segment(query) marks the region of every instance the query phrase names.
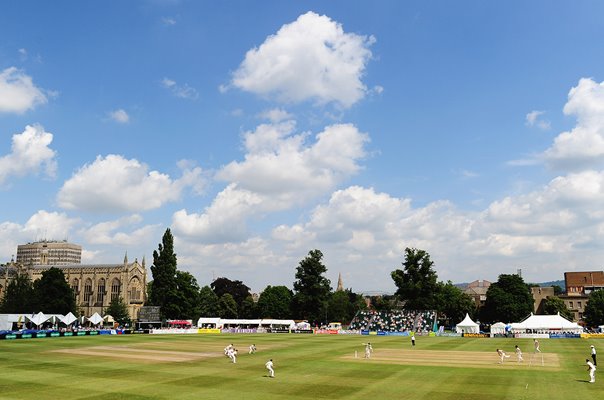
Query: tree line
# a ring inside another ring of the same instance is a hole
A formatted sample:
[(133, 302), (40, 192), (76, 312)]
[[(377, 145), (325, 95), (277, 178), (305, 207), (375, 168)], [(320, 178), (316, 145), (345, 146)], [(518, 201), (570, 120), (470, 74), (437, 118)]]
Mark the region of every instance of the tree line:
[[(0, 313), (21, 313), (34, 314), (41, 312), (48, 314), (58, 314), (65, 315), (70, 312), (77, 316), (80, 314), (77, 309), (74, 292), (67, 282), (62, 269), (52, 267), (42, 273), (41, 278), (33, 282), (26, 273), (18, 274), (7, 286), (4, 297), (0, 303)], [(110, 315), (121, 325), (131, 324), (131, 320), (128, 311), (127, 306), (121, 297), (111, 301), (110, 305), (104, 310), (105, 315)]]
[[(257, 303), (253, 298), (249, 288), (241, 281), (221, 277), (201, 288), (192, 274), (178, 270), (173, 235), (168, 227), (153, 255), (152, 277), (147, 289), (147, 305), (159, 306), (163, 317), (167, 319), (196, 319), (202, 316), (251, 319), (256, 318), (289, 319), (305, 320), (317, 325), (331, 321), (350, 322), (357, 312), (368, 308), (365, 297), (349, 289), (342, 291), (332, 291), (330, 280), (324, 276), (327, 271), (321, 250), (311, 250), (297, 266), (292, 290), (285, 286), (268, 286), (260, 293)], [(518, 275), (503, 274), (487, 289), (485, 306), (478, 308), (473, 299), (450, 281), (439, 281), (428, 252), (414, 248), (405, 248), (403, 266), (390, 273), (397, 290), (393, 296), (373, 296), (369, 298), (369, 308), (378, 311), (400, 308), (412, 310), (433, 310), (438, 312), (439, 322), (451, 326), (462, 320), (466, 313), (482, 323), (521, 321), (533, 311), (533, 299), (529, 285)], [(17, 275), (8, 285), (0, 309), (2, 313), (43, 312), (49, 314), (66, 314), (70, 312), (78, 315), (73, 292), (60, 269), (51, 268), (42, 273), (42, 277), (32, 283), (26, 274)], [(591, 292), (583, 317), (588, 326), (593, 327), (604, 324), (604, 289)], [(120, 298), (112, 301), (105, 312), (123, 325), (130, 322), (126, 303)], [(560, 314), (572, 320), (572, 315), (561, 298), (554, 296), (544, 300), (543, 309), (545, 314)], [(562, 288), (558, 287), (554, 294), (560, 294)]]

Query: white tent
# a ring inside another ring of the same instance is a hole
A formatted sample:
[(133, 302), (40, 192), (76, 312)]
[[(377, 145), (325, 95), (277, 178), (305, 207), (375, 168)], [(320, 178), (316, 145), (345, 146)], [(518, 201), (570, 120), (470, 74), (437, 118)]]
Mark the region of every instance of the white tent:
[(97, 313), (95, 312), (92, 316), (87, 319), (95, 325), (101, 324), (99, 323), (103, 322), (103, 318)]
[(62, 321), (61, 322), (68, 326), (70, 325), (78, 319), (70, 312), (68, 314), (62, 317), (60, 317), (58, 318)]
[(557, 315), (533, 315), (531, 312), (531, 315), (523, 321), (519, 323), (512, 323), (512, 329), (515, 333), (520, 332), (525, 332), (530, 331), (534, 332), (543, 331), (556, 331), (576, 333), (583, 333), (583, 328), (576, 323), (567, 320), (558, 313)]
[(222, 328), (222, 326), (221, 319), (216, 317), (200, 317), (197, 323), (198, 328), (199, 327), (211, 325), (214, 325), (215, 328)]
[(27, 317), (29, 320), (37, 326), (41, 325), (43, 323), (49, 319), (50, 317), (45, 315), (43, 312), (40, 312), (36, 314), (31, 316), (32, 317)]
[(501, 334), (505, 334), (506, 332), (506, 324), (502, 322), (498, 322), (496, 323), (491, 325), (490, 330), (491, 335)]
[(473, 321), (472, 320), (469, 316), (469, 314), (466, 314), (466, 316), (463, 321), (457, 324), (456, 328), (456, 332), (459, 333), (479, 333), (479, 325)]

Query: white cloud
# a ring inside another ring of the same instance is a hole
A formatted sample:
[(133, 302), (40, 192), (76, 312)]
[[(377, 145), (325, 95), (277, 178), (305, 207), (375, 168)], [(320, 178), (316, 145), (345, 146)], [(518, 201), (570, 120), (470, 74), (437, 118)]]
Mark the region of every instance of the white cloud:
[(98, 156), (92, 164), (88, 164), (79, 169), (71, 178), (64, 183), (57, 196), (58, 205), (65, 209), (99, 212), (112, 212), (127, 211), (134, 212), (155, 209), (169, 202), (177, 201), (186, 187), (199, 187), (202, 173), (201, 168), (185, 169), (180, 179), (173, 179), (169, 176), (156, 171), (149, 171), (149, 167), (135, 159), (128, 160), (119, 155), (109, 155), (105, 157)]
[(275, 109), (266, 110), (258, 115), (260, 118), (268, 120), (273, 123), (277, 123), (283, 121), (292, 119), (293, 115), (284, 110), (279, 108), (273, 108)]
[[(0, 223), (0, 254), (5, 255), (16, 255), (17, 245), (43, 239), (52, 240), (64, 240), (70, 237), (70, 233), (82, 222), (79, 218), (72, 218), (63, 213), (51, 212), (40, 210), (31, 216), (25, 224), (7, 221)], [(4, 259), (2, 262), (9, 261)]]
[(173, 226), (176, 233), (213, 243), (245, 240), (249, 236), (247, 220), (260, 218), (272, 212), (285, 210), (330, 192), (337, 185), (361, 169), (357, 162), (365, 156), (365, 145), (369, 139), (367, 135), (360, 132), (353, 125), (347, 124), (327, 126), (322, 133), (317, 134), (314, 143), (306, 144), (307, 134), (294, 134), (295, 123), (291, 120), (277, 124), (262, 124), (254, 131), (244, 133), (244, 143), (246, 151), (245, 160), (241, 162), (232, 162), (222, 168), (216, 175), (217, 179), (230, 182), (226, 188), (218, 194), (211, 205), (200, 214), (179, 210), (173, 217)]
[(128, 114), (125, 110), (122, 109), (119, 109), (109, 112), (109, 117), (114, 121), (119, 123), (124, 124), (128, 123), (130, 120), (130, 118)]
[(195, 100), (199, 98), (199, 94), (197, 90), (187, 84), (179, 84), (175, 81), (168, 78), (164, 78), (161, 82), (161, 86), (166, 89), (170, 91), (173, 95), (179, 98), (187, 99), (191, 100)]
[(598, 83), (589, 78), (584, 78), (579, 81), (578, 85), (570, 90), (567, 103), (564, 108), (564, 113), (568, 115), (575, 115), (577, 119), (577, 124), (571, 131), (562, 133), (556, 137), (552, 146), (544, 152), (543, 157), (549, 165), (558, 168), (564, 168), (572, 170), (602, 165), (604, 160), (604, 82)]
[(525, 118), (525, 122), (527, 126), (533, 127), (534, 126), (542, 130), (548, 130), (551, 126), (551, 122), (542, 118), (546, 111), (540, 111), (534, 110), (527, 114)]
[(326, 16), (308, 12), (293, 22), (285, 25), (275, 34), (270, 36), (258, 47), (248, 51), (244, 60), (234, 74), (231, 84), (240, 89), (261, 95), (271, 95), (284, 102), (293, 103), (315, 100), (319, 105), (333, 102), (347, 109), (365, 96), (367, 89), (361, 80), (367, 64), (372, 55), (369, 47), (375, 40), (374, 38), (345, 32), (340, 24)]
[(162, 17), (161, 22), (166, 26), (172, 26), (176, 24), (176, 19), (171, 17)]
[(47, 98), (43, 90), (35, 86), (31, 77), (27, 75), (22, 71), (14, 67), (10, 67), (0, 72), (0, 113), (14, 113), (21, 114), (29, 110), (33, 109), (38, 105), (47, 103)]
[(26, 49), (25, 48), (21, 48), (19, 49), (18, 50), (19, 56), (21, 61), (26, 61), (28, 57), (28, 53)]
[(43, 127), (39, 125), (28, 125), (23, 133), (13, 135), (12, 140), (11, 153), (4, 156), (0, 157), (0, 184), (4, 183), (10, 176), (23, 176), (29, 174), (36, 174), (42, 171), (49, 177), (54, 178), (57, 166), (56, 159), (56, 152), (49, 147), (53, 139), (53, 135), (45, 131)]
[(81, 235), (89, 244), (96, 245), (100, 244), (104, 245), (135, 246), (144, 243), (152, 243), (155, 238), (161, 234), (159, 225), (148, 225), (134, 229), (132, 232), (116, 231), (125, 227), (128, 228), (135, 226), (142, 222), (142, 217), (137, 214), (115, 220), (98, 223), (82, 231)]

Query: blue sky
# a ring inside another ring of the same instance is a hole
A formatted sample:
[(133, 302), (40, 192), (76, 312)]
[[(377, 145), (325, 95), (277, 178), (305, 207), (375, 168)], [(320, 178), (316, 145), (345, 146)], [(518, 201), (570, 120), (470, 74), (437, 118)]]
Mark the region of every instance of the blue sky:
[(460, 282), (478, 279), (496, 280), (498, 275), (522, 269), (526, 281), (562, 280), (564, 271), (602, 269), (604, 221), (604, 72), (603, 11), (601, 2), (492, 2), (474, 1), (282, 2), (150, 0), (125, 2), (20, 2), (0, 6), (0, 184), (4, 206), (0, 214), (0, 258), (8, 262), (19, 244), (40, 239), (65, 239), (83, 245), (85, 263), (120, 262), (126, 251), (131, 259), (146, 257), (148, 267), (167, 226), (173, 230), (180, 269), (192, 272), (203, 286), (220, 276), (241, 280), (257, 292), (269, 285), (292, 285), (297, 264), (314, 248), (322, 250), (333, 286), (341, 272), (345, 286), (357, 291), (394, 291), (390, 271), (400, 267), (406, 246), (429, 251), (440, 279)]

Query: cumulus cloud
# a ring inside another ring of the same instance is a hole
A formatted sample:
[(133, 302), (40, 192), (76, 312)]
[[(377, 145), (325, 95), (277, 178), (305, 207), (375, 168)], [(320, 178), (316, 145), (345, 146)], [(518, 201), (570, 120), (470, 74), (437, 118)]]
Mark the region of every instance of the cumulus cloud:
[(123, 124), (127, 124), (130, 120), (130, 118), (128, 114), (125, 110), (121, 109), (118, 109), (113, 111), (109, 112), (109, 117), (114, 121)]
[(293, 116), (285, 110), (278, 108), (267, 110), (259, 114), (260, 118), (268, 120), (273, 123), (277, 123), (286, 120), (290, 120)]
[(160, 225), (147, 225), (139, 228), (135, 228), (129, 232), (125, 232), (123, 228), (131, 228), (142, 222), (142, 217), (137, 214), (125, 217), (116, 220), (101, 222), (96, 224), (86, 229), (81, 232), (82, 237), (89, 243), (95, 245), (101, 244), (106, 245), (135, 246), (141, 243), (152, 243), (160, 232)]
[(556, 137), (552, 146), (544, 152), (543, 157), (550, 166), (557, 168), (563, 168), (571, 170), (583, 169), (602, 165), (604, 160), (604, 82), (598, 83), (588, 78), (582, 78), (577, 86), (571, 89), (568, 95), (568, 100), (564, 108), (564, 114), (577, 116), (577, 125), (570, 131), (562, 133)]
[(231, 85), (240, 89), (264, 96), (274, 97), (282, 102), (295, 103), (312, 100), (320, 104), (335, 103), (345, 108), (350, 107), (365, 96), (367, 89), (361, 79), (372, 53), (369, 48), (375, 39), (371, 37), (344, 32), (342, 25), (326, 16), (308, 12), (293, 22), (282, 26), (276, 34), (270, 36), (258, 47), (248, 51), (242, 63), (234, 73)]
[(53, 135), (45, 131), (43, 127), (39, 125), (28, 125), (22, 133), (13, 135), (12, 140), (11, 153), (4, 156), (0, 157), (0, 184), (4, 183), (10, 176), (23, 176), (29, 174), (36, 174), (42, 171), (46, 175), (52, 178), (55, 176), (57, 167), (56, 158), (56, 152), (49, 147), (53, 139)]
[(10, 67), (0, 72), (0, 113), (14, 113), (21, 114), (29, 110), (33, 109), (38, 105), (47, 103), (47, 98), (43, 90), (35, 86), (31, 77), (27, 75), (22, 71), (14, 67)]
[(164, 78), (161, 82), (161, 86), (166, 89), (170, 91), (173, 95), (179, 98), (187, 99), (191, 100), (195, 100), (199, 98), (199, 94), (197, 90), (187, 84), (179, 84), (175, 81), (168, 78)]
[(7, 221), (0, 223), (0, 252), (4, 255), (16, 254), (17, 245), (43, 239), (54, 240), (62, 240), (70, 237), (70, 233), (81, 223), (80, 219), (67, 216), (65, 213), (51, 212), (44, 210), (40, 210), (34, 214), (23, 224), (15, 222)]
[(94, 162), (84, 166), (74, 173), (72, 177), (64, 183), (57, 196), (57, 202), (61, 208), (73, 210), (83, 210), (95, 212), (121, 212), (126, 211), (135, 212), (159, 208), (166, 203), (179, 200), (184, 189), (188, 187), (197, 187), (201, 186), (202, 174), (201, 168), (184, 169), (180, 178), (174, 179), (157, 171), (149, 171), (148, 166), (135, 159), (127, 159), (119, 155), (109, 155), (105, 157), (98, 156)]
[(542, 130), (547, 130), (551, 127), (551, 123), (547, 120), (542, 117), (545, 113), (545, 111), (540, 111), (534, 110), (526, 115), (525, 120), (526, 125), (532, 127), (536, 127)]
[(308, 134), (294, 134), (295, 124), (292, 120), (275, 124), (262, 124), (254, 131), (245, 133), (243, 137), (246, 153), (244, 161), (230, 163), (217, 172), (216, 178), (229, 182), (226, 188), (218, 194), (211, 205), (200, 214), (179, 210), (173, 217), (173, 225), (175, 232), (213, 242), (239, 241), (244, 239), (249, 235), (246, 222), (251, 218), (259, 218), (271, 212), (286, 210), (296, 205), (304, 204), (310, 200), (331, 191), (337, 185), (357, 172), (360, 168), (358, 161), (365, 156), (365, 145), (369, 139), (367, 135), (360, 132), (352, 124), (343, 124), (328, 126), (321, 133), (317, 134), (313, 143), (307, 143)]

